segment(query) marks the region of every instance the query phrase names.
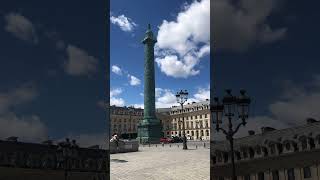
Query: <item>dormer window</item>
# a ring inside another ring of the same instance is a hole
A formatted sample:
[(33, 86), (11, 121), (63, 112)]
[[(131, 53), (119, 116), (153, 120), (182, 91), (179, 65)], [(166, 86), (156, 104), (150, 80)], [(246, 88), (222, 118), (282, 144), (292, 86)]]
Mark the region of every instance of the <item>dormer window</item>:
[(291, 143), (286, 143), (285, 146), (286, 150), (289, 151), (291, 147), (290, 144)]

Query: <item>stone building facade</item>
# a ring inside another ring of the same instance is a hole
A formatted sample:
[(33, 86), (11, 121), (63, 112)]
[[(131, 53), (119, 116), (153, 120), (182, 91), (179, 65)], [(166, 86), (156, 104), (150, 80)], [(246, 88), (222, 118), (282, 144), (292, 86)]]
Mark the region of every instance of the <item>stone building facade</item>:
[(185, 104), (184, 106), (183, 113), (181, 107), (177, 106), (172, 107), (170, 113), (171, 121), (170, 123), (171, 127), (167, 128), (165, 132), (166, 137), (178, 136), (182, 136), (182, 117), (184, 117), (185, 125), (185, 132), (188, 139), (195, 140), (210, 140), (210, 104), (209, 106), (210, 101), (207, 99), (206, 101), (200, 102), (194, 103), (196, 102)]
[(75, 142), (69, 143), (68, 141), (54, 145), (49, 141), (42, 144), (18, 142), (16, 138), (10, 138), (4, 141), (0, 139), (0, 179), (13, 180), (44, 180), (42, 179), (51, 180), (61, 179), (78, 180), (94, 180), (99, 179), (101, 180), (108, 179), (109, 173), (109, 154), (108, 150), (92, 148), (82, 148), (77, 146)]
[[(139, 122), (143, 119), (143, 116), (144, 110), (140, 108), (124, 107), (111, 106), (111, 134), (117, 133), (118, 134), (123, 138), (132, 138), (132, 139), (137, 137), (138, 129)], [(160, 121), (162, 125), (162, 127), (167, 127), (168, 120), (171, 118), (169, 116), (170, 108), (158, 108), (160, 109), (156, 109), (156, 116)]]
[[(255, 134), (251, 130), (249, 136), (241, 138), (235, 139), (234, 143), (236, 172), (238, 180), (301, 180), (305, 179), (309, 180), (320, 180), (320, 123), (309, 119), (305, 125), (286, 129), (279, 130), (269, 127), (261, 128), (262, 134)], [(225, 141), (221, 142), (215, 142), (213, 141), (211, 145), (211, 179), (218, 180), (231, 180), (231, 158), (229, 149), (229, 143)]]
[(143, 109), (139, 108), (123, 107), (111, 106), (110, 115), (111, 113), (111, 121), (110, 126), (111, 134), (118, 133), (121, 137), (126, 138), (136, 138), (137, 136), (138, 127), (137, 126), (141, 119), (143, 119)]
[[(181, 107), (174, 106), (170, 108), (160, 108), (156, 109), (156, 117), (159, 119), (162, 126), (162, 137), (182, 136), (182, 117), (186, 118), (185, 119), (185, 131), (188, 139), (193, 140), (210, 140), (210, 117), (209, 100), (206, 101), (195, 103), (196, 102), (185, 104), (183, 114), (181, 111)], [(139, 122), (143, 119), (143, 109), (140, 108), (124, 107), (111, 106), (111, 134), (115, 133), (119, 134), (122, 138), (137, 138), (138, 126)]]

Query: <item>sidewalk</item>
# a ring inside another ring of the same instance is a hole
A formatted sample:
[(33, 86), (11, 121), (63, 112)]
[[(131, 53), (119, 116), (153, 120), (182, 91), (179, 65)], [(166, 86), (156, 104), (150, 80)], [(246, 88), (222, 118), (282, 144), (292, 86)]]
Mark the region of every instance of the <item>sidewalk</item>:
[(160, 143), (157, 147), (154, 145), (150, 147), (146, 146), (144, 147), (140, 146), (138, 152), (114, 154), (111, 155), (110, 160), (111, 180), (184, 180), (192, 180), (196, 179), (203, 180), (209, 180), (209, 168), (210, 164), (209, 157), (210, 149), (202, 147), (196, 148), (192, 147), (192, 145), (188, 146), (189, 150), (182, 150), (182, 144), (178, 146), (168, 146), (171, 144), (166, 144), (163, 148)]

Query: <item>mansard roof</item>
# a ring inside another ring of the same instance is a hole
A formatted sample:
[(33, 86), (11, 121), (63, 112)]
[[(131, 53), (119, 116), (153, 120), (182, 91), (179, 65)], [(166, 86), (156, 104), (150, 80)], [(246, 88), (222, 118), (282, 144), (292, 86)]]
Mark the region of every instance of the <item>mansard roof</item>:
[[(320, 138), (320, 122), (313, 122), (315, 123), (310, 123), (300, 126), (289, 128), (278, 130), (274, 130), (262, 133), (235, 139), (234, 142), (234, 149), (239, 149), (245, 146), (247, 146), (254, 147), (259, 145), (262, 146), (267, 146), (271, 143), (283, 143), (288, 141), (293, 142), (298, 142), (308, 137), (312, 137), (316, 139)], [(229, 151), (229, 142), (227, 141), (214, 141), (213, 144), (213, 148), (219, 150), (225, 151)]]

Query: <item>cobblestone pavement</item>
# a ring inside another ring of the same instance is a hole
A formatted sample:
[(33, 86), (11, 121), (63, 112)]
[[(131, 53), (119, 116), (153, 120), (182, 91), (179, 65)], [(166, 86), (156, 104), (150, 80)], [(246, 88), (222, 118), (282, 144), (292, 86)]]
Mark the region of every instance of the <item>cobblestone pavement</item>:
[(177, 144), (170, 146), (167, 144), (163, 147), (160, 145), (149, 147), (150, 146), (140, 147), (138, 152), (111, 154), (110, 160), (111, 180), (209, 180), (210, 172), (209, 168), (210, 164), (209, 157), (210, 150), (206, 147), (200, 146), (196, 148), (190, 144), (189, 150), (182, 150), (182, 146), (177, 147)]

